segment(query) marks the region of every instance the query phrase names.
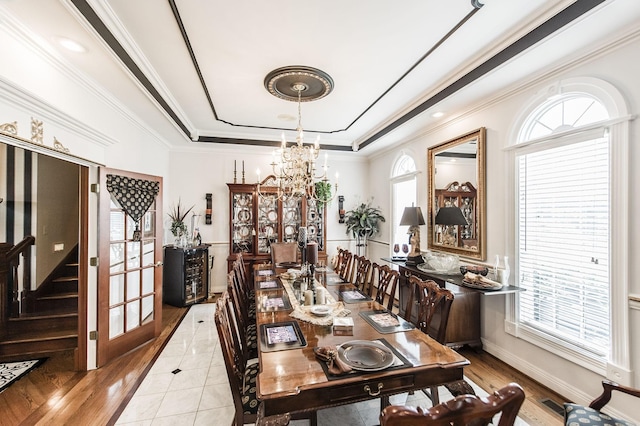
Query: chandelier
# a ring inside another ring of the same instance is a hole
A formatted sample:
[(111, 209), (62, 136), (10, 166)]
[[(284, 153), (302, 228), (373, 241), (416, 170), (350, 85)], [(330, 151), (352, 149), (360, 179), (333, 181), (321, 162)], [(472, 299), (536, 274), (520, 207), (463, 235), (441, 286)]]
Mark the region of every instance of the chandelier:
[[(339, 174), (336, 172), (336, 181), (333, 194), (329, 195), (332, 187), (328, 177), (328, 157), (325, 152), (323, 166), (318, 166), (318, 159), (320, 155), (319, 135), (313, 144), (304, 144), (304, 133), (301, 122), (301, 104), (303, 100), (303, 93), (305, 101), (315, 100), (325, 96), (332, 90), (333, 83), (330, 77), (325, 73), (317, 69), (306, 67), (286, 67), (272, 71), (265, 80), (265, 86), (270, 93), (282, 99), (298, 101), (298, 122), (296, 130), (296, 142), (288, 146), (283, 131), (281, 147), (273, 151), (271, 166), (277, 189), (277, 197), (281, 198), (285, 196), (302, 197), (324, 203), (331, 201), (335, 197), (338, 187), (337, 179)], [(258, 179), (257, 192), (262, 196), (260, 189), (260, 173), (258, 169)]]

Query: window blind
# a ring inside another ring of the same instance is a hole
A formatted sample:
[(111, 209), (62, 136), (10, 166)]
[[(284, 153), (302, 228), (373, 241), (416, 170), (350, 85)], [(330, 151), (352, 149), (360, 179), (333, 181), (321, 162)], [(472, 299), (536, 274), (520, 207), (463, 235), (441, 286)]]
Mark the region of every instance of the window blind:
[(553, 147), (541, 145), (537, 151), (531, 147), (516, 154), (518, 169), (518, 278), (520, 286), (526, 290), (519, 294), (519, 322), (541, 332), (558, 338), (583, 351), (587, 351), (598, 357), (607, 357), (610, 345), (609, 258), (609, 147), (607, 137), (593, 137), (586, 140), (572, 140)]

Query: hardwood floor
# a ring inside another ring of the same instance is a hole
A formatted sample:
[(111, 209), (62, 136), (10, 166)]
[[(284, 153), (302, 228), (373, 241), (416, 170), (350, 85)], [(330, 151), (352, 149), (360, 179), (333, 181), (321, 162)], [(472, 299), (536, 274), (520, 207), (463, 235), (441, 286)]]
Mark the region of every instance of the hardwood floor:
[[(64, 424), (109, 425), (115, 422), (179, 322), (188, 310), (163, 305), (163, 330), (159, 338), (123, 356), (102, 368), (87, 372), (73, 372), (73, 353), (69, 352), (51, 358), (0, 394), (0, 425), (60, 425)], [(472, 362), (465, 370), (465, 374), (489, 393), (511, 382), (517, 382), (524, 388), (527, 397), (519, 415), (531, 425), (563, 425), (562, 417), (539, 401), (544, 398), (549, 398), (561, 404), (564, 399), (485, 352), (477, 353), (470, 349), (463, 348), (460, 352)]]
[(564, 417), (540, 401), (547, 399), (552, 400), (561, 407), (567, 399), (549, 389), (486, 352), (477, 352), (472, 349), (464, 347), (459, 352), (470, 361), (470, 365), (465, 368), (465, 375), (489, 394), (511, 382), (516, 382), (524, 389), (526, 397), (518, 416), (531, 425), (559, 426), (564, 424)]
[(163, 305), (163, 330), (158, 338), (122, 356), (100, 369), (84, 372), (74, 371), (73, 351), (68, 351), (49, 358), (46, 362), (12, 385), (0, 394), (0, 425), (109, 425), (115, 422), (139, 384), (177, 325), (188, 309)]

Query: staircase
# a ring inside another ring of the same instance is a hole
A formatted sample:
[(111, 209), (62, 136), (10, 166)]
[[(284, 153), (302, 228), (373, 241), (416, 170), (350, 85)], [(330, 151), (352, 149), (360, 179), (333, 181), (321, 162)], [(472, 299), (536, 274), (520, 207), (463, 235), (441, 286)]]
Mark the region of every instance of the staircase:
[(22, 312), (19, 316), (8, 318), (5, 329), (0, 338), (0, 361), (6, 361), (31, 359), (49, 355), (54, 352), (78, 348), (78, 255), (76, 247), (39, 288), (26, 296), (22, 303)]

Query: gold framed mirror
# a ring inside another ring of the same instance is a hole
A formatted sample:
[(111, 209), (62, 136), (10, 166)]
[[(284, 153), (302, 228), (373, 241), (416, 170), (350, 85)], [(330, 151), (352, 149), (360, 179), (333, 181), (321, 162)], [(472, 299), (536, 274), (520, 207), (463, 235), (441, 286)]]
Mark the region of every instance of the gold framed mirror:
[(483, 127), (428, 149), (428, 189), (429, 193), (428, 226), (428, 250), (451, 253), (464, 257), (481, 260), (486, 260), (485, 157), (485, 141), (486, 131)]

